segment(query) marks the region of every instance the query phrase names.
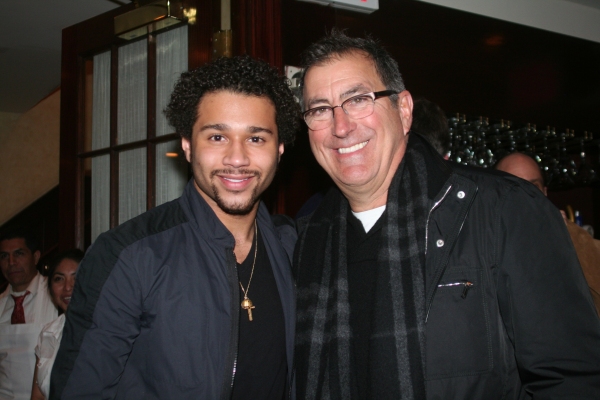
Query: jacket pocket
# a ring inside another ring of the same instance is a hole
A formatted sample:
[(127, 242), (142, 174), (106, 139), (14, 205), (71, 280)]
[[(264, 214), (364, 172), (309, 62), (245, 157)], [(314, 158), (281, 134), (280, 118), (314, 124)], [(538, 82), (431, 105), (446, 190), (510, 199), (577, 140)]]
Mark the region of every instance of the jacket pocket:
[(482, 269), (473, 269), (449, 268), (438, 285), (429, 314), (426, 329), (427, 351), (427, 380), (482, 373), (491, 370), (493, 365), (489, 315), (486, 302)]

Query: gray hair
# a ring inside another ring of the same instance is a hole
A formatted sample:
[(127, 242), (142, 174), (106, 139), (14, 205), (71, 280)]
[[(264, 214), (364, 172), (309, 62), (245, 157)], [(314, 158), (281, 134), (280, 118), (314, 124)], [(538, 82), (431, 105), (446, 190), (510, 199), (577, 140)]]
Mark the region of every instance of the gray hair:
[[(387, 50), (384, 49), (380, 43), (369, 36), (362, 38), (353, 38), (346, 35), (345, 33), (334, 28), (331, 32), (316, 42), (310, 45), (303, 53), (301, 59), (301, 64), (303, 71), (300, 81), (300, 103), (303, 108), (303, 96), (304, 80), (307, 72), (311, 67), (325, 64), (332, 59), (355, 53), (364, 55), (373, 61), (376, 67), (376, 71), (382, 82), (388, 90), (394, 90), (400, 93), (406, 89), (397, 63), (392, 57)], [(396, 107), (398, 100), (398, 95), (394, 95), (389, 98)]]

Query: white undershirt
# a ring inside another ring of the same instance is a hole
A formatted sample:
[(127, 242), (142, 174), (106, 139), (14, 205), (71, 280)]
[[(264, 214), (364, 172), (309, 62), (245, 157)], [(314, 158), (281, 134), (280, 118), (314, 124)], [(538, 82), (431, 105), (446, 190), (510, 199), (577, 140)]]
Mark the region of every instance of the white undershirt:
[(356, 218), (360, 220), (366, 232), (368, 233), (370, 229), (374, 226), (385, 210), (386, 206), (385, 205), (373, 209), (361, 212), (356, 212), (352, 211), (352, 213)]

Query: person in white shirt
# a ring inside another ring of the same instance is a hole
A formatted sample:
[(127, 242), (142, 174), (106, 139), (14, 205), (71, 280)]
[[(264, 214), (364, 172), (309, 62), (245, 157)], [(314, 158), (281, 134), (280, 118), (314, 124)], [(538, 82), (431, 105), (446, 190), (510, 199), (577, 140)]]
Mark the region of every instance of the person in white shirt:
[(34, 349), (40, 332), (43, 326), (57, 317), (58, 313), (46, 289), (47, 280), (37, 272), (36, 265), (41, 255), (36, 242), (28, 233), (14, 232), (0, 236), (0, 270), (10, 284), (0, 296), (0, 400), (10, 399), (18, 400), (30, 398), (32, 381), (35, 364)]
[(43, 328), (39, 336), (38, 343), (35, 349), (36, 362), (31, 395), (31, 400), (45, 400), (49, 397), (50, 375), (61, 340), (65, 321), (65, 312), (70, 302), (75, 280), (76, 272), (84, 254), (80, 249), (72, 249), (58, 255), (49, 266), (48, 275), (48, 291), (54, 304), (58, 308), (61, 315)]

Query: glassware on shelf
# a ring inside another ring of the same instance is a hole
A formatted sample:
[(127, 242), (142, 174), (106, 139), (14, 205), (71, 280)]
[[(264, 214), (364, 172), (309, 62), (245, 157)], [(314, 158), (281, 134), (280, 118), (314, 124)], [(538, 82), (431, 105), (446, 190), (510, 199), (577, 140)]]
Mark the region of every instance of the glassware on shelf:
[[(587, 185), (597, 181), (597, 176), (595, 171), (590, 164), (587, 158), (585, 148), (585, 143), (584, 139), (580, 139), (579, 143), (580, 145), (580, 150), (579, 154), (580, 158), (580, 164), (576, 174), (576, 183), (583, 185)], [(587, 131), (585, 135), (587, 137)]]
[(600, 140), (594, 140), (591, 133), (586, 132), (578, 136), (574, 130), (569, 128), (562, 132), (557, 132), (556, 128), (548, 126), (544, 129), (537, 129), (537, 125), (529, 123), (523, 126), (513, 126), (511, 121), (502, 119), (493, 123), (486, 117), (469, 118), (465, 115), (457, 113), (448, 119), (450, 138), (450, 160), (462, 164), (489, 168), (494, 166), (502, 157), (516, 151), (529, 155), (536, 161), (542, 170), (548, 186), (565, 188), (577, 185), (587, 185), (600, 183), (600, 175), (596, 172), (599, 167), (600, 159), (590, 159), (589, 153), (600, 154)]

